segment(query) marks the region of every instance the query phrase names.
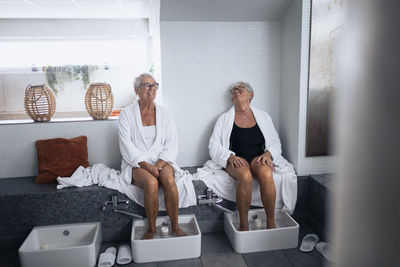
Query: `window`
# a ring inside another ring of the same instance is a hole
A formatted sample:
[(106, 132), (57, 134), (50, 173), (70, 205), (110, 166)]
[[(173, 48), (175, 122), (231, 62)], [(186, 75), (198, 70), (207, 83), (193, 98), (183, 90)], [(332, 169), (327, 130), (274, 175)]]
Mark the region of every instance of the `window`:
[[(24, 91), (27, 85), (47, 84), (55, 93), (57, 106), (54, 118), (65, 117), (88, 116), (84, 103), (85, 92), (91, 82), (105, 82), (111, 85), (114, 96), (114, 109), (120, 109), (132, 103), (134, 99), (132, 80), (141, 73), (152, 71), (158, 80), (160, 79), (159, 24), (159, 1), (139, 0), (126, 2), (118, 1), (62, 1), (37, 1), (25, 1), (25, 6), (18, 9), (10, 5), (0, 4), (0, 63), (0, 119), (27, 119), (23, 105)], [(47, 14), (53, 14), (49, 18)]]

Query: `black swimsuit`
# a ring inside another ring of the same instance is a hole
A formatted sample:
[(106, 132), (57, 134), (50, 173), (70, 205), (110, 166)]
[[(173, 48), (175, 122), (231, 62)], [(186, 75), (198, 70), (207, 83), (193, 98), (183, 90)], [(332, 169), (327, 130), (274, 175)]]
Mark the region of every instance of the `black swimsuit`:
[(251, 160), (260, 155), (264, 153), (265, 144), (265, 140), (263, 135), (260, 129), (257, 124), (250, 128), (241, 128), (234, 124), (233, 127), (230, 138), (230, 150), (235, 152), (236, 156), (242, 157), (248, 161), (248, 163), (251, 163)]

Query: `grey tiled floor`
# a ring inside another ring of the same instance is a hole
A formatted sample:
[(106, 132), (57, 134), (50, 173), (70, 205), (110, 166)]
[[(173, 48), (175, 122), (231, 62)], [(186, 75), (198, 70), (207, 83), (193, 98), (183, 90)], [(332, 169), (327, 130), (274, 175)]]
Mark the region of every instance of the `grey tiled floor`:
[[(192, 259), (169, 261), (141, 264), (131, 263), (127, 265), (120, 265), (116, 264), (113, 266), (123, 266), (130, 267), (134, 266), (155, 267), (173, 267), (186, 266), (195, 267), (199, 266), (210, 267), (227, 266), (244, 267), (248, 266), (253, 267), (257, 266), (290, 267), (319, 267), (328, 264), (324, 258), (315, 250), (309, 253), (301, 253), (298, 248), (282, 250), (262, 252), (241, 254), (236, 253), (231, 246), (229, 241), (223, 232), (217, 232), (219, 233), (202, 234), (202, 252), (201, 257)], [(0, 252), (0, 266), (9, 267), (19, 267), (18, 252), (11, 252)], [(299, 245), (305, 234), (313, 232), (306, 226), (300, 226)], [(116, 247), (125, 243), (107, 242), (103, 242), (101, 248), (101, 252), (112, 245)]]

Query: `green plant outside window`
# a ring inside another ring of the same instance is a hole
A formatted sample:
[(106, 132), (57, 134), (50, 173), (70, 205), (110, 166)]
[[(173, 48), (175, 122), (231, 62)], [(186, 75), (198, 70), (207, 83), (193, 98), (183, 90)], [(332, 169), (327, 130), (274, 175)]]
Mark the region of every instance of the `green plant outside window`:
[(67, 82), (71, 82), (75, 80), (82, 80), (84, 90), (88, 90), (87, 89), (90, 83), (90, 76), (93, 71), (97, 69), (97, 66), (89, 65), (74, 65), (52, 66), (51, 65), (43, 67), (43, 72), (45, 72), (46, 78), (49, 86), (53, 91), (57, 95), (59, 87), (63, 88), (63, 84)]

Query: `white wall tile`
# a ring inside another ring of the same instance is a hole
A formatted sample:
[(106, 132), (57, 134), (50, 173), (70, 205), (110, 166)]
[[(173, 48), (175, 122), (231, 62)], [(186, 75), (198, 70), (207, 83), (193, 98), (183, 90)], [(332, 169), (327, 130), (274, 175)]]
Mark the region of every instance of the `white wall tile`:
[[(181, 167), (202, 165), (208, 158), (208, 143), (216, 118), (230, 107), (231, 103), (227, 90), (228, 86), (235, 81), (242, 80), (250, 82), (255, 91), (254, 105), (269, 112), (280, 135), (282, 141), (284, 156), (294, 163), (299, 175), (335, 171), (334, 157), (305, 157), (305, 127), (307, 99), (309, 20), (310, 0), (292, 2), (282, 23), (278, 22), (213, 22), (209, 21), (197, 22), (179, 22), (173, 21), (161, 22), (163, 104), (172, 112), (178, 128), (179, 136), (179, 150), (178, 163)], [(68, 138), (83, 135), (88, 135), (89, 158), (90, 164), (101, 163), (119, 170), (121, 157), (118, 145), (117, 122), (112, 120), (104, 121), (23, 124), (15, 125), (0, 125), (0, 178), (26, 176), (33, 176), (37, 174), (37, 162), (34, 142), (39, 139), (62, 137)]]
[(82, 135), (86, 135), (88, 139), (89, 164), (102, 163), (114, 169), (120, 169), (121, 158), (118, 141), (117, 120), (106, 120), (104, 121), (66, 122), (31, 123), (27, 124), (5, 125), (0, 125), (1, 148), (0, 157), (0, 178), (4, 178), (33, 176), (37, 175), (37, 154), (35, 144), (36, 140), (62, 137), (63, 138), (70, 138)]
[(230, 96), (227, 92), (229, 85), (240, 80), (250, 82), (255, 92), (254, 105), (269, 112), (278, 130), (279, 128), (279, 104), (280, 72), (280, 22), (161, 22), (163, 92), (164, 105), (170, 109), (175, 119), (180, 136), (178, 162), (182, 166), (196, 166), (201, 165), (209, 158), (208, 149), (208, 143), (216, 118), (231, 106)]

